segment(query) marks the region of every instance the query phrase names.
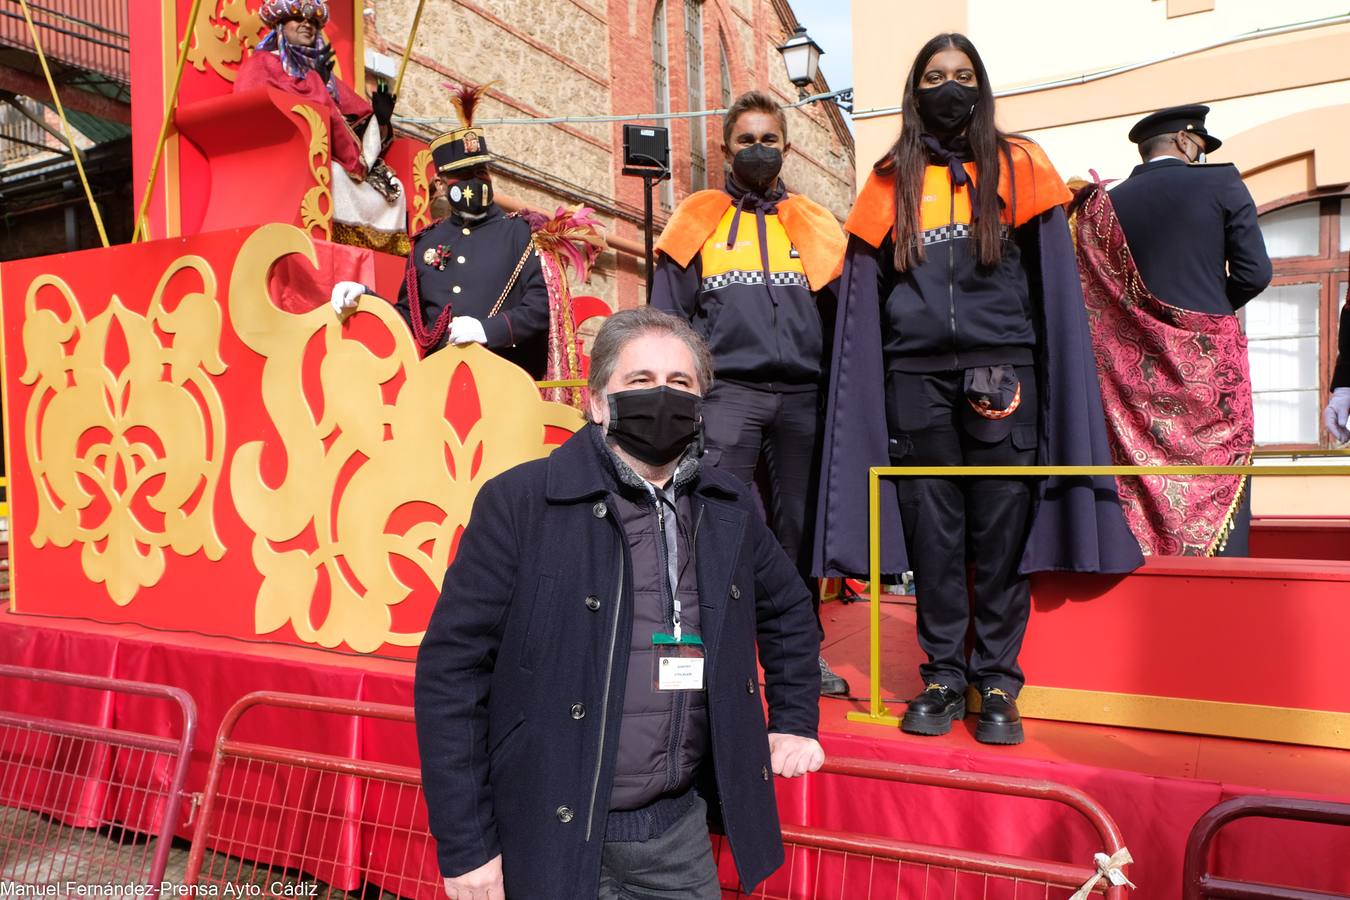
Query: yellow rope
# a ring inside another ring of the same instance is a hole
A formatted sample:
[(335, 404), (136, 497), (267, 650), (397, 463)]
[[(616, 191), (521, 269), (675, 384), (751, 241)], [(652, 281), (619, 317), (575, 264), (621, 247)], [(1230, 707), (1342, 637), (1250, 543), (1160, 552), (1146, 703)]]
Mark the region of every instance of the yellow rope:
[(201, 0), (194, 0), (186, 22), (183, 39), (180, 45), (172, 88), (166, 106), (147, 183), (137, 212), (135, 229), (131, 240), (134, 244), (148, 228), (145, 219), (155, 186), (163, 153), (174, 111), (176, 107), (182, 77), (186, 62), (188, 47), (201, 4)]
[(74, 161), (96, 226), (103, 246), (108, 247), (109, 243), (100, 212), (84, 169), (80, 150), (75, 145), (74, 137), (55, 86), (45, 54), (32, 19), (27, 0), (20, 0), (20, 4), (42, 69), (62, 126), (71, 155)]
[(393, 93), (397, 96), (401, 90), (405, 72), (412, 50), (416, 35), (418, 31), (423, 10), (426, 0), (419, 0), (409, 35), (404, 50)]
[(589, 383), (586, 379), (565, 379), (563, 380), (541, 381), (535, 381), (537, 389), (563, 388), (584, 387)]

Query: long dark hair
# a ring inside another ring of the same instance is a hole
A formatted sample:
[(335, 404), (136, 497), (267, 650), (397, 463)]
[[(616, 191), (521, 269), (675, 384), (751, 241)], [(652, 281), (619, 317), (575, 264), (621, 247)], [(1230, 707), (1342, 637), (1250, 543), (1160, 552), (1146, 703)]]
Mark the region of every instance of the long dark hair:
[(919, 236), (919, 216), (925, 169), (928, 164), (928, 154), (920, 138), (924, 128), (918, 110), (916, 91), (929, 61), (936, 53), (949, 48), (960, 50), (970, 58), (977, 78), (979, 95), (966, 133), (977, 171), (973, 201), (973, 235), (979, 264), (990, 266), (996, 264), (1002, 256), (1000, 209), (998, 191), (1001, 157), (1010, 159), (1007, 135), (996, 128), (993, 93), (982, 59), (971, 40), (961, 33), (941, 33), (929, 40), (919, 51), (910, 69), (904, 88), (902, 103), (902, 129), (894, 145), (873, 167), (882, 176), (894, 176), (896, 209), (894, 265), (898, 271), (907, 271), (924, 260), (925, 256)]

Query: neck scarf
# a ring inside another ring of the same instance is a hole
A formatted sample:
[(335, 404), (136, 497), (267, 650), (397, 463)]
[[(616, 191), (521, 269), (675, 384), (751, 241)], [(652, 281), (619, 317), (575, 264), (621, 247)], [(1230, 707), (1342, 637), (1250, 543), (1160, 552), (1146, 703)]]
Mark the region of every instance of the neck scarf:
[[(276, 53), (285, 72), (293, 78), (300, 80), (305, 79), (310, 71), (316, 71), (317, 61), (328, 45), (321, 33), (312, 47), (305, 47), (288, 42), (283, 34), (283, 25), (278, 25), (257, 46), (256, 50)], [(338, 94), (335, 73), (329, 77), (325, 84), (329, 93), (336, 101)]]
[(920, 139), (933, 163), (946, 166), (949, 170), (952, 185), (959, 186), (968, 184), (970, 179), (962, 163), (972, 161), (974, 157), (968, 141), (965, 136), (956, 136), (945, 141), (927, 132), (920, 134)]

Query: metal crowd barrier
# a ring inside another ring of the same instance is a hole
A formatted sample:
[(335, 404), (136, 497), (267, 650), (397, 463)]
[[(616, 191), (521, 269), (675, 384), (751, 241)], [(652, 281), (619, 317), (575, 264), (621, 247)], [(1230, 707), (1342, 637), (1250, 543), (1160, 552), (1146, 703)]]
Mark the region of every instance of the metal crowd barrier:
[[(426, 900), (444, 897), (417, 766), (357, 759), (333, 753), (241, 741), (234, 736), (242, 718), (252, 710), (284, 711), (290, 721), (287, 736), (292, 744), (307, 742), (306, 730), (293, 722), (299, 714), (316, 714), (335, 726), (342, 716), (359, 731), (362, 718), (407, 724), (411, 736), (414, 709), (405, 706), (257, 691), (240, 699), (226, 715), (219, 732), (183, 881), (203, 894), (245, 896), (260, 890), (265, 895), (344, 898), (350, 896), (388, 896)], [(407, 739), (395, 746), (415, 762), (416, 742)]]
[[(162, 882), (175, 828), (183, 818), (187, 767), (196, 725), (196, 708), (188, 693), (173, 687), (0, 664), (0, 705), (10, 709), (0, 710), (0, 883), (62, 892), (74, 885), (135, 885), (155, 897)], [(159, 723), (171, 721), (165, 707), (176, 706), (181, 727), (175, 739), (76, 719), (79, 710), (96, 720), (109, 718), (109, 712)], [(44, 710), (44, 716), (13, 708)]]
[[(875, 466), (868, 469), (870, 645), (869, 662), (870, 699), (868, 711), (848, 713), (849, 720), (893, 727), (899, 723), (899, 717), (890, 714), (882, 700), (881, 679), (881, 576), (880, 483), (881, 478), (908, 477), (947, 478), (958, 477), (994, 477), (1013, 478), (1109, 476), (1116, 477), (1138, 477), (1144, 475), (1235, 475), (1271, 477), (1350, 476), (1350, 464), (1324, 465), (1263, 465), (1201, 466), (1179, 465), (1141, 466), (1102, 465), (1098, 466)], [(1350, 450), (1342, 451), (1320, 451), (1317, 456), (1336, 457), (1350, 456)]]
[[(1209, 850), (1218, 832), (1225, 826), (1240, 818), (1271, 818), (1350, 827), (1350, 804), (1308, 799), (1247, 795), (1221, 802), (1202, 815), (1190, 833), (1185, 850), (1183, 874), (1183, 900), (1217, 900), (1224, 897), (1239, 900), (1350, 900), (1350, 895), (1328, 893), (1323, 891), (1245, 881), (1211, 874), (1208, 869)], [(1323, 861), (1329, 866), (1345, 866), (1345, 859)]]
[[(876, 836), (838, 832), (793, 825), (783, 825), (786, 864), (751, 894), (725, 890), (724, 897), (748, 897), (766, 900), (853, 900), (859, 898), (906, 900), (950, 900), (954, 898), (1006, 898), (1010, 900), (1066, 900), (1098, 872), (1097, 867), (903, 841)], [(868, 760), (842, 758), (829, 760), (815, 777), (838, 776), (1039, 800), (1061, 804), (1082, 816), (1096, 833), (1103, 854), (1113, 858), (1125, 848), (1116, 822), (1094, 801), (1081, 791), (1053, 782)], [(1104, 877), (1092, 888), (1090, 896), (1116, 900), (1124, 897), (1125, 886), (1113, 886)]]

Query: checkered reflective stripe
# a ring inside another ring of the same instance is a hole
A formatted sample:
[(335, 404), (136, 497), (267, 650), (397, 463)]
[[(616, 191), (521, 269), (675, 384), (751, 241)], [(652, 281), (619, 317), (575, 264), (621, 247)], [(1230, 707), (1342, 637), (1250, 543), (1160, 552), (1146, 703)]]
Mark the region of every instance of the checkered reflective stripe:
[[(711, 292), (733, 285), (760, 285), (764, 283), (764, 273), (760, 271), (746, 271), (735, 270), (705, 277), (702, 282), (702, 291)], [(796, 286), (809, 289), (809, 284), (805, 274), (796, 272), (775, 272), (770, 274), (770, 282), (773, 286), (784, 287)]]
[[(971, 226), (963, 223), (943, 225), (937, 228), (922, 232), (921, 237), (921, 242), (926, 245), (964, 238), (970, 238), (972, 234)], [(1010, 238), (1011, 230), (1006, 224), (1000, 227), (1000, 237), (1005, 240)]]

